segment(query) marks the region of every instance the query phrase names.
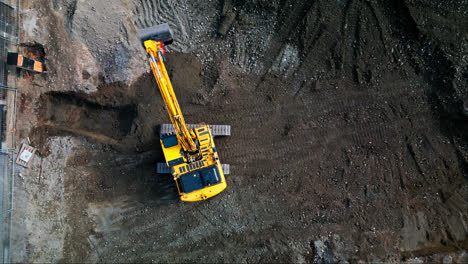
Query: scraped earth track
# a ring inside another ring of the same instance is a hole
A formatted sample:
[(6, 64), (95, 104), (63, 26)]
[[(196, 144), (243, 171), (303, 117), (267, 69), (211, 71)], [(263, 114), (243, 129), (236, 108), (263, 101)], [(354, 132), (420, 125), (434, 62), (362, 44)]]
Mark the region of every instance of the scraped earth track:
[[(101, 82), (92, 93), (49, 90), (37, 95), (37, 122), (29, 135), (46, 160), (51, 147), (50, 137), (73, 135), (75, 150), (67, 160), (64, 177), (66, 212), (72, 228), (66, 229), (62, 261), (176, 261), (283, 262), (398, 261), (419, 257), (427, 261), (439, 261), (448, 254), (457, 262), (463, 261), (462, 251), (467, 249), (467, 157), (466, 118), (461, 111), (466, 91), (459, 89), (467, 77), (452, 69), (466, 70), (466, 65), (455, 50), (467, 51), (460, 38), (452, 39), (426, 24), (442, 14), (446, 20), (437, 27), (451, 27), (468, 9), (463, 1), (443, 4), (442, 10), (425, 1), (357, 1), (225, 1), (195, 5), (189, 1), (142, 1), (124, 7), (132, 12), (132, 17), (121, 25), (124, 49), (135, 56), (142, 55), (132, 48), (135, 29), (166, 21), (174, 25), (176, 40), (174, 46), (168, 47), (167, 66), (186, 119), (189, 123), (228, 124), (232, 125), (232, 136), (215, 140), (223, 163), (232, 164), (227, 190), (217, 197), (202, 203), (190, 204), (178, 202), (170, 177), (155, 174), (156, 162), (163, 160), (158, 137), (158, 124), (169, 122), (155, 83), (150, 73), (140, 74), (127, 83), (128, 71), (122, 71), (122, 81), (116, 81), (120, 67), (109, 77), (102, 73), (90, 78)], [(46, 246), (34, 245), (37, 253), (16, 261), (33, 261), (48, 253)], [(72, 28), (70, 34), (92, 46), (94, 42)], [(235, 18), (226, 25), (223, 18), (233, 13)], [(229, 28), (226, 34), (218, 32), (221, 25)], [(145, 60), (138, 67), (148, 67)]]

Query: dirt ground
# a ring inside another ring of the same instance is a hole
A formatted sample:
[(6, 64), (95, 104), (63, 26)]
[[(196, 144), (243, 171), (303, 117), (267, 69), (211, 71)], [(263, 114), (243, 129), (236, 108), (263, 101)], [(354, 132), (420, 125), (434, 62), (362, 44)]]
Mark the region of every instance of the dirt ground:
[[(342, 263), (362, 261), (468, 263), (468, 65), (468, 3), (464, 1), (397, 0), (393, 1), (357, 0), (318, 1), (260, 0), (189, 1), (151, 0), (127, 1), (21, 0), (22, 49), (35, 51), (45, 62), (48, 73), (18, 80), (19, 102), (17, 121), (18, 143), (30, 143), (39, 149), (31, 168), (18, 168), (16, 178), (15, 211), (13, 215), (11, 262), (261, 262)], [(167, 48), (166, 63), (185, 118), (189, 123), (230, 124), (233, 136), (215, 139), (222, 162), (231, 164), (231, 174), (227, 177), (228, 189), (216, 197), (200, 203), (180, 203), (170, 175), (156, 175), (156, 163), (164, 160), (158, 138), (159, 125), (169, 121), (143, 49), (137, 38), (137, 29), (168, 21), (174, 33), (175, 43)]]

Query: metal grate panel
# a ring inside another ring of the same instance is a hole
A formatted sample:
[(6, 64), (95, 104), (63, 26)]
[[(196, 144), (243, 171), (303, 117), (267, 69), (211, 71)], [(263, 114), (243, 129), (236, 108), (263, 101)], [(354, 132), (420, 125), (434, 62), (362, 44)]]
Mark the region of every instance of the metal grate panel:
[[(170, 167), (167, 166), (166, 163), (157, 163), (157, 173), (160, 174), (171, 174), (171, 170)], [(223, 170), (223, 174), (228, 175), (230, 174), (230, 165), (228, 164), (221, 164), (222, 170)]]
[[(229, 125), (209, 125), (212, 132), (213, 136), (230, 136), (231, 134), (231, 126)], [(172, 132), (175, 132), (172, 124), (162, 124), (160, 130), (160, 135)], [(201, 124), (188, 124), (188, 128), (193, 129), (202, 126)]]

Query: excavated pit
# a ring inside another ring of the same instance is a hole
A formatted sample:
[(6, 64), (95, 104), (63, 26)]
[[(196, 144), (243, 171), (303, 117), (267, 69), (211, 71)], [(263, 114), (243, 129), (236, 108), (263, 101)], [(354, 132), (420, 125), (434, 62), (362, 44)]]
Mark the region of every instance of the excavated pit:
[(77, 136), (84, 136), (101, 143), (115, 144), (131, 133), (134, 122), (138, 114), (137, 106), (135, 104), (113, 105), (100, 104), (76, 93), (50, 92), (41, 96), (41, 107), (38, 112), (39, 124), (35, 129), (46, 133), (45, 138), (57, 135), (71, 134)]
[(131, 132), (132, 125), (137, 115), (137, 110), (136, 105), (132, 104), (117, 106), (103, 105), (93, 102), (71, 93), (65, 93), (53, 92), (46, 94), (46, 98), (43, 104), (46, 109), (43, 122), (64, 130), (71, 131), (83, 131), (83, 133), (88, 133), (99, 136), (100, 135), (117, 140), (120, 140)]

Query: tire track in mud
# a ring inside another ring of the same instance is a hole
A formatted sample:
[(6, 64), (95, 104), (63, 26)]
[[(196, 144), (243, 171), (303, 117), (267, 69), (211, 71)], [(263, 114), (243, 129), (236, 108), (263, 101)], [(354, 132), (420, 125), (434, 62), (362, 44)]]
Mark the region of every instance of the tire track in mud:
[[(331, 149), (345, 148), (349, 146), (373, 146), (385, 149), (396, 144), (400, 146), (405, 135), (423, 135), (428, 132), (427, 115), (430, 111), (429, 107), (424, 103), (409, 113), (398, 107), (402, 97), (415, 102), (421, 101), (419, 93), (422, 92), (422, 88), (414, 89), (408, 86), (406, 80), (400, 80), (386, 86), (378, 87), (378, 89), (349, 91), (345, 93), (337, 90), (326, 90), (312, 94), (307, 94), (307, 100), (301, 103), (294, 102), (286, 105), (281, 109), (269, 103), (263, 104), (255, 104), (253, 108), (227, 111), (227, 119), (234, 118), (234, 114), (242, 116), (245, 123), (255, 125), (243, 128), (233, 128), (233, 131), (239, 130), (236, 139), (240, 141), (231, 145), (229, 153), (223, 155), (224, 161), (235, 165), (254, 163), (258, 157), (269, 157), (265, 162), (274, 164), (273, 160), (280, 160), (286, 156), (316, 152), (321, 152), (324, 148)], [(306, 137), (311, 138), (300, 147), (292, 142), (288, 141), (288, 137), (281, 137), (282, 123), (275, 124), (276, 117), (281, 117), (282, 113), (303, 113), (302, 124), (292, 126), (294, 137)], [(363, 115), (364, 119), (358, 119), (347, 123), (336, 122), (336, 118), (342, 119), (345, 113)], [(244, 147), (255, 144), (259, 145), (257, 149)], [(274, 143), (267, 138), (276, 138)], [(374, 115), (377, 110), (382, 115)], [(259, 135), (257, 131), (266, 131)], [(327, 117), (322, 122), (320, 117)], [(264, 144), (258, 144), (259, 139)], [(319, 123), (311, 127), (315, 122)], [(266, 140), (261, 140), (262, 136)]]
[(375, 22), (377, 28), (379, 32), (379, 36), (380, 40), (381, 41), (385, 51), (385, 55), (388, 56), (389, 56), (389, 52), (387, 46), (388, 39), (387, 41), (384, 36), (384, 31), (382, 27), (382, 23), (383, 24), (379, 19), (379, 17), (383, 17), (378, 10), (374, 6), (371, 2), (366, 1), (365, 3), (366, 3), (371, 12), (373, 18)]
[[(322, 14), (320, 10), (319, 6), (314, 3), (304, 17), (303, 24), (304, 29), (305, 27), (304, 34), (306, 36), (314, 36), (309, 39), (302, 39), (302, 49), (304, 54), (308, 53), (312, 50), (319, 39), (320, 39), (324, 32), (324, 25), (325, 24), (321, 23), (322, 18)], [(308, 22), (312, 20), (314, 22)]]
[(248, 54), (246, 57), (247, 49), (246, 44), (247, 42), (245, 38), (241, 36), (242, 37), (235, 38), (233, 41), (234, 48), (233, 51), (232, 59), (232, 63), (237, 65), (242, 69), (247, 70), (249, 69), (248, 58)]
[[(267, 56), (272, 59), (265, 60), (265, 66), (263, 70), (260, 74), (262, 76), (261, 81), (257, 86), (258, 87), (265, 78), (268, 73), (275, 67), (276, 58), (280, 56), (285, 47), (285, 43), (291, 42), (292, 39), (299, 38), (302, 40), (302, 36), (307, 36), (307, 33), (300, 30), (300, 24), (307, 25), (308, 17), (313, 16), (317, 13), (317, 21), (320, 16), (320, 9), (317, 1), (308, 1), (301, 6), (297, 6), (293, 9), (289, 8), (292, 5), (285, 0), (278, 9), (277, 21), (283, 21), (286, 16), (297, 18), (291, 23), (287, 24), (280, 24), (276, 26), (274, 34), (270, 42), (270, 48), (266, 49), (265, 54), (273, 54), (273, 56)], [(319, 30), (314, 38), (312, 38), (312, 43), (308, 46), (313, 46), (321, 35)], [(303, 40), (304, 44), (307, 40)], [(315, 10), (314, 7), (318, 7)]]
[[(347, 29), (351, 26), (348, 22), (348, 21), (352, 19), (350, 17), (355, 15), (356, 11), (355, 11), (357, 7), (354, 5), (352, 0), (350, 0), (345, 7), (343, 11), (342, 21), (342, 30), (341, 34), (343, 38), (343, 43), (341, 43), (341, 52), (340, 56), (342, 61), (346, 60), (347, 54), (347, 50), (350, 47), (346, 44), (349, 40), (348, 32), (352, 31)], [(359, 25), (359, 21), (357, 18), (354, 25)]]
[[(233, 47), (230, 57), (230, 62), (237, 66), (245, 72), (259, 72), (265, 70), (263, 63), (263, 59), (260, 59), (260, 54), (264, 53), (274, 34), (274, 29), (276, 25), (276, 21), (262, 17), (258, 17), (254, 14), (248, 14), (257, 21), (255, 25), (247, 23), (238, 23), (241, 25), (236, 25), (236, 29), (237, 31), (235, 35), (229, 37)], [(279, 56), (284, 47), (279, 50), (277, 55)]]
[(106, 233), (114, 231), (120, 230), (119, 224), (120, 226), (129, 219), (134, 218), (138, 213), (137, 211), (143, 206), (129, 197), (122, 197), (118, 199), (111, 202), (90, 203), (87, 210), (88, 215), (93, 219), (96, 225), (94, 228), (94, 231), (100, 233)]
[[(124, 215), (117, 214), (122, 211), (118, 203), (114, 204), (110, 207), (103, 203), (104, 209), (96, 211), (100, 218), (105, 217), (112, 224), (118, 224), (123, 226), (115, 226), (111, 229), (97, 230), (99, 239), (94, 238), (97, 235), (91, 235), (89, 239), (93, 241), (93, 246), (108, 249), (98, 254), (107, 253), (114, 249), (103, 246), (109, 243), (113, 244), (117, 242), (122, 247), (132, 247), (132, 240), (136, 240), (143, 235), (147, 235), (149, 231), (153, 234), (152, 239), (153, 243), (150, 247), (162, 250), (168, 248), (173, 250), (180, 247), (184, 240), (200, 241), (216, 232), (226, 232), (233, 233), (240, 232), (243, 226), (242, 221), (235, 224), (232, 223), (229, 225), (224, 222), (214, 222), (218, 216), (222, 219), (226, 214), (233, 214), (238, 216), (240, 212), (225, 212), (226, 208), (219, 206), (214, 207), (214, 213), (212, 208), (202, 206), (202, 207), (187, 208), (188, 210), (182, 213), (175, 211), (169, 207), (163, 208), (153, 208), (150, 210), (143, 208), (123, 208)], [(132, 226), (131, 230), (126, 241), (115, 241), (117, 238), (112, 234), (118, 231), (126, 233), (129, 226)], [(179, 226), (181, 223), (180, 218), (192, 218), (191, 225), (185, 228), (182, 232)], [(160, 239), (159, 232), (174, 232), (172, 237)], [(194, 245), (186, 245), (190, 248)], [(220, 225), (215, 223), (225, 223)], [(218, 204), (224, 201), (220, 200)], [(94, 213), (92, 217), (96, 217)], [(91, 206), (96, 208), (96, 205)]]
[[(121, 226), (117, 226), (112, 230), (104, 230), (95, 234), (90, 235), (88, 239), (97, 252), (98, 258), (102, 255), (114, 254), (118, 247), (123, 248), (132, 248), (141, 236), (145, 236), (149, 233), (155, 234), (152, 239), (153, 243), (148, 246), (151, 248), (158, 247), (167, 248), (167, 242), (159, 242), (160, 238), (156, 232), (167, 232), (165, 231), (174, 227), (172, 223), (176, 223), (181, 213), (172, 211), (172, 213), (166, 209), (158, 210), (155, 212), (148, 212), (143, 208), (134, 208), (133, 210), (125, 212), (125, 216), (121, 217), (120, 222)], [(122, 240), (115, 234), (119, 232), (125, 234), (126, 239)], [(110, 248), (109, 244), (118, 246)], [(101, 259), (102, 262), (107, 260)], [(115, 210), (119, 210), (117, 207)]]
[[(417, 98), (423, 96), (423, 89), (419, 87), (414, 87), (408, 84), (408, 80), (399, 78), (396, 80), (389, 80), (387, 85), (377, 85), (364, 89), (359, 90), (350, 88), (346, 91), (343, 90), (344, 88), (337, 89), (315, 90), (309, 87), (309, 91), (302, 90), (297, 96), (303, 100), (305, 106), (310, 113), (341, 113), (352, 112), (356, 106), (369, 106), (387, 104), (398, 104), (401, 98)], [(319, 84), (314, 84), (315, 86)]]
[[(337, 127), (333, 126), (326, 126), (311, 130), (306, 128), (301, 130), (295, 130), (295, 136), (311, 138), (303, 144), (301, 149), (296, 143), (287, 140), (285, 137), (283, 141), (277, 141), (273, 144), (265, 141), (255, 149), (246, 148), (245, 146), (252, 145), (259, 141), (259, 137), (240, 137), (243, 144), (233, 144), (234, 146), (230, 148), (229, 154), (224, 153), (225, 160), (235, 160), (237, 164), (242, 164), (250, 161), (254, 161), (257, 157), (267, 157), (270, 159), (277, 159), (297, 153), (316, 151), (326, 148), (334, 147), (334, 149), (349, 146), (366, 146), (370, 145), (378, 147), (386, 147), (391, 146), (402, 139), (402, 131), (395, 127), (405, 127), (409, 121), (405, 119), (401, 119), (397, 121), (393, 121), (388, 125), (378, 122), (372, 121), (363, 123)], [(423, 134), (427, 132), (427, 120), (425, 117), (427, 113), (423, 112), (418, 118), (412, 118), (413, 128), (404, 130), (412, 134)], [(274, 139), (279, 137), (275, 134)]]
[[(304, 19), (305, 23), (303, 32), (298, 33), (301, 45), (301, 64), (294, 73), (300, 76), (307, 76), (310, 69), (310, 65), (324, 65), (321, 63), (317, 62), (317, 57), (329, 66), (330, 70), (316, 73), (338, 77), (345, 75), (353, 77), (357, 83), (366, 82), (366, 78), (372, 78), (366, 74), (370, 74), (380, 70), (367, 66), (373, 63), (377, 63), (378, 57), (382, 55), (376, 50), (383, 50), (384, 56), (389, 56), (388, 43), (385, 39), (386, 34), (390, 34), (390, 30), (385, 30), (382, 26), (384, 23), (377, 18), (381, 11), (369, 2), (364, 3), (352, 1), (346, 1), (343, 7), (338, 6), (342, 11), (336, 27), (330, 26), (330, 23), (321, 22), (311, 19)], [(325, 18), (327, 13), (319, 7), (309, 12), (310, 16), (319, 19), (323, 11)], [(295, 86), (301, 86), (300, 81), (296, 81)], [(374, 49), (380, 45), (382, 49)], [(312, 43), (309, 47), (305, 44)]]

